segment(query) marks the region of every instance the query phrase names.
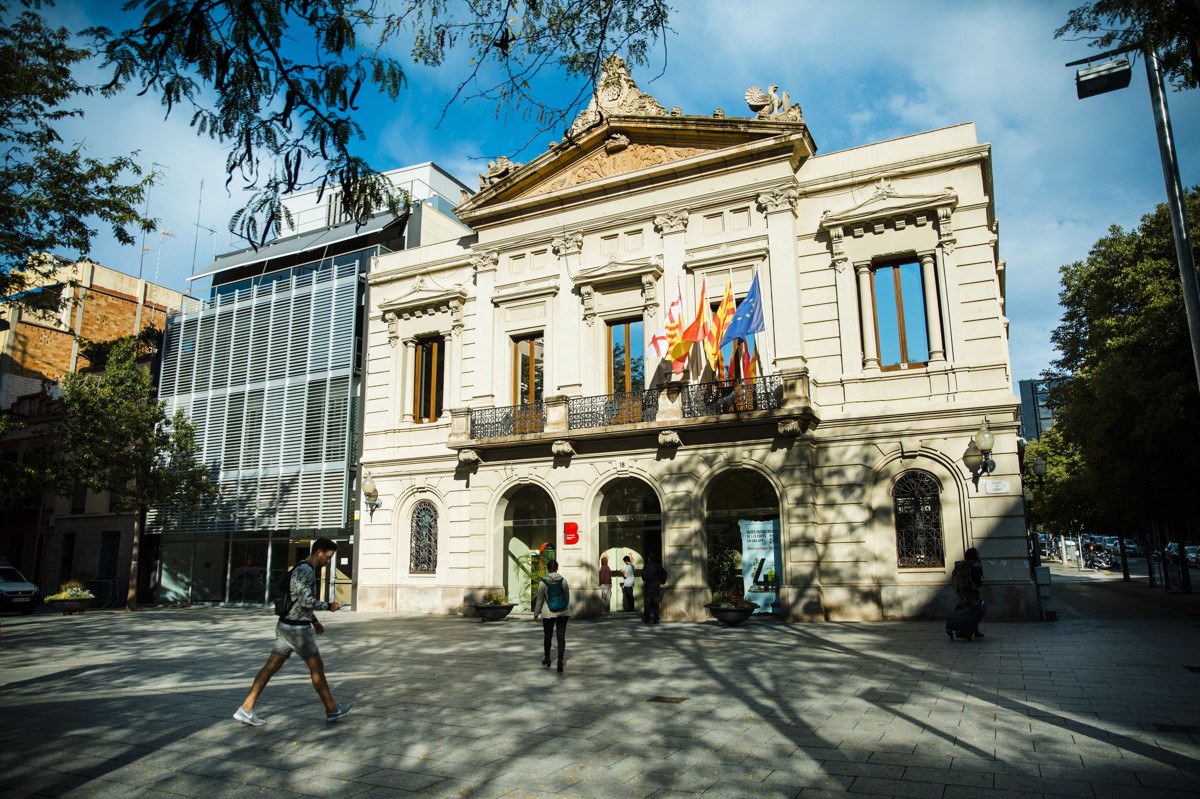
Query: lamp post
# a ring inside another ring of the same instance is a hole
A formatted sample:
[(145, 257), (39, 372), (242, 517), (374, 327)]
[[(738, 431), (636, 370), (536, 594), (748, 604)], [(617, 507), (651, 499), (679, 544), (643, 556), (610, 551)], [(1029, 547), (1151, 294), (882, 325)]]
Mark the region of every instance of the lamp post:
[[(1069, 63), (1065, 66), (1089, 65), (1076, 72), (1077, 96), (1082, 99), (1125, 87), (1129, 85), (1131, 68), (1123, 54), (1140, 49), (1144, 55), (1152, 108), (1156, 129), (1178, 264), (1198, 386), (1200, 388), (1200, 289), (1192, 249), (1172, 130), (1157, 51), (1151, 46), (1130, 45)], [(1092, 62), (1118, 55), (1123, 56), (1093, 67)]]
[(989, 419), (986, 415), (979, 429), (971, 439), (963, 456), (963, 461), (972, 475), (972, 479), (977, 491), (980, 477), (985, 474), (990, 475), (995, 469), (995, 463), (991, 458), (995, 440), (989, 425)]

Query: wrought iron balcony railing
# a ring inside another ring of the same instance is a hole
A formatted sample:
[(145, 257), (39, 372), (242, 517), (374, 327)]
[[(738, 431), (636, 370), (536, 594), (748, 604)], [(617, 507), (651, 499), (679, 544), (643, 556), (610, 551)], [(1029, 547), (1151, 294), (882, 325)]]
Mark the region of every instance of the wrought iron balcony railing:
[(583, 429), (625, 424), (657, 421), (660, 389), (647, 390), (571, 399), (569, 403), (568, 418), (568, 429)]
[(783, 401), (783, 382), (780, 375), (772, 374), (749, 380), (733, 380), (683, 386), (682, 394), (682, 410), (685, 419), (733, 412), (780, 409)]
[(545, 404), (541, 402), (526, 405), (494, 408), (471, 409), (470, 437), (474, 439), (481, 439), (544, 432), (547, 417)]

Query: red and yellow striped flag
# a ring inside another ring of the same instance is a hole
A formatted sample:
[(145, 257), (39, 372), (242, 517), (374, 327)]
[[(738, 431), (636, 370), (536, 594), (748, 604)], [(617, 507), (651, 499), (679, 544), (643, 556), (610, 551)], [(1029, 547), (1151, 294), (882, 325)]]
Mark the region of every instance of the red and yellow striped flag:
[(733, 296), (732, 281), (730, 277), (722, 299), (705, 332), (704, 343), (705, 350), (710, 364), (720, 376), (720, 365), (722, 361), (721, 342), (723, 336), (735, 313), (735, 305)]

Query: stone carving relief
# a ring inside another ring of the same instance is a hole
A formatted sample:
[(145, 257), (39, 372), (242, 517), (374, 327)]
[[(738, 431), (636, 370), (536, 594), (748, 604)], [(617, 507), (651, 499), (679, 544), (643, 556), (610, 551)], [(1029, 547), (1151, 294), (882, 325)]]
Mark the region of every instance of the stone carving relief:
[(553, 441), (551, 450), (554, 457), (565, 458), (573, 457), (576, 453), (570, 441), (563, 439)]
[(392, 311), (384, 311), (381, 316), (382, 320), (386, 323), (387, 327), (388, 342), (390, 346), (395, 347), (398, 337), (398, 316), (396, 312)]
[(579, 231), (565, 233), (562, 237), (552, 239), (551, 246), (557, 256), (562, 257), (573, 254), (577, 255), (582, 252), (583, 238), (583, 234)]
[(829, 230), (832, 246), (832, 259), (831, 266), (836, 270), (840, 272), (844, 269), (848, 261), (844, 245), (844, 229), (840, 226), (833, 226)]
[(590, 284), (584, 284), (579, 286), (583, 307), (583, 320), (591, 327), (594, 323), (596, 314), (595, 309), (595, 287)]
[(667, 110), (650, 95), (639, 90), (622, 58), (614, 54), (605, 59), (602, 68), (602, 73), (588, 107), (577, 116), (568, 131), (567, 137), (571, 139), (602, 121), (605, 117), (622, 116), (642, 116), (646, 117), (667, 116)]
[(649, 318), (655, 317), (659, 306), (657, 298), (656, 283), (655, 275), (649, 274), (644, 274), (641, 279), (642, 283), (643, 309), (645, 316)]
[(689, 147), (670, 147), (632, 143), (614, 152), (598, 151), (529, 192), (530, 197), (646, 168), (674, 162), (707, 152), (705, 149)]
[(470, 260), (473, 269), (475, 273), (494, 271), (498, 268), (498, 251), (485, 251), (472, 255)]
[(799, 191), (793, 187), (785, 188), (759, 194), (757, 198), (757, 203), (767, 213), (772, 213), (787, 210), (794, 212), (799, 198)]
[(750, 109), (756, 113), (757, 118), (781, 121), (799, 122), (803, 121), (801, 109), (799, 104), (790, 104), (790, 99), (787, 91), (783, 92), (782, 97), (777, 93), (779, 86), (771, 83), (765, 93), (760, 86), (752, 86), (746, 92), (744, 97)]
[(510, 175), (523, 165), (519, 163), (510, 161), (506, 156), (500, 156), (494, 161), (488, 161), (488, 168), (485, 172), (478, 175), (479, 181), (480, 190), (499, 182)]
[(664, 430), (659, 432), (658, 437), (658, 443), (660, 447), (673, 449), (682, 446), (682, 442), (677, 431), (673, 430)]
[(669, 211), (654, 218), (653, 223), (655, 227), (661, 234), (676, 233), (680, 233), (686, 231), (689, 218), (689, 212), (686, 208), (681, 210)]
[(952, 220), (952, 209), (947, 206), (937, 208), (938, 218), (939, 243), (944, 253), (948, 255), (953, 254), (956, 242)]
[(477, 450), (468, 448), (464, 448), (458, 452), (458, 463), (464, 466), (471, 466), (476, 465), (482, 462), (482, 458)]
[(605, 140), (605, 151), (609, 154), (614, 154), (628, 147), (630, 143), (630, 139), (622, 133), (614, 133)]

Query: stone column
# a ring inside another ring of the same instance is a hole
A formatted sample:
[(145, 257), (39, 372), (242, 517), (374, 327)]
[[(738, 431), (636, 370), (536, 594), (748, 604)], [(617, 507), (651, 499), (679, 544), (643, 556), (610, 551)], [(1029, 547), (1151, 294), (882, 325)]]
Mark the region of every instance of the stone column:
[(880, 367), (880, 361), (877, 347), (871, 285), (872, 273), (870, 262), (855, 263), (855, 268), (858, 281), (860, 323), (862, 334), (863, 360), (863, 369), (869, 371), (878, 371)]
[(938, 297), (934, 255), (932, 251), (919, 254), (925, 306), (925, 319), (928, 333), (929, 355), (930, 362), (940, 362), (945, 360), (945, 354), (942, 333), (940, 306), (938, 301)]
[(685, 235), (690, 212), (686, 209), (673, 210), (655, 217), (654, 222), (655, 227), (660, 233), (662, 239), (663, 261), (663, 284), (666, 290), (665, 301), (668, 306), (673, 300), (682, 285), (684, 270), (686, 239)]
[(497, 251), (485, 251), (471, 257), (472, 265), (475, 271), (476, 291), (476, 329), (474, 361), (475, 365), (475, 407), (494, 407), (495, 400), (494, 365), (496, 360), (494, 326), (494, 307), (492, 301), (498, 257)]
[(802, 369), (807, 365), (804, 350), (804, 330), (798, 273), (796, 242), (795, 211), (799, 192), (792, 186), (757, 195), (757, 201), (766, 217), (770, 268), (766, 276), (769, 297), (764, 297), (764, 309), (769, 326), (769, 333), (776, 371), (788, 369)]
[(399, 371), (401, 406), (401, 421), (406, 424), (411, 424), (414, 420), (416, 369), (415, 351), (416, 345), (416, 339), (411, 337), (403, 338), (404, 350), (404, 357)]

